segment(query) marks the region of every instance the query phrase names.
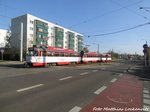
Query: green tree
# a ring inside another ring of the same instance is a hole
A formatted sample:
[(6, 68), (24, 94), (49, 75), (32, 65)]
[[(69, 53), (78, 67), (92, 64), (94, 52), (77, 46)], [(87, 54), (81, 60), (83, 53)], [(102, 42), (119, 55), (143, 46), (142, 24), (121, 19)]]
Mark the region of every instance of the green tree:
[(5, 48), (10, 48), (11, 46), (10, 42), (11, 36), (10, 26), (9, 29), (7, 29), (5, 40)]
[(113, 59), (115, 59), (119, 58), (119, 54), (116, 52), (112, 50), (111, 50), (107, 53), (110, 53)]
[(88, 53), (89, 51), (90, 50), (86, 47), (83, 48), (84, 53)]

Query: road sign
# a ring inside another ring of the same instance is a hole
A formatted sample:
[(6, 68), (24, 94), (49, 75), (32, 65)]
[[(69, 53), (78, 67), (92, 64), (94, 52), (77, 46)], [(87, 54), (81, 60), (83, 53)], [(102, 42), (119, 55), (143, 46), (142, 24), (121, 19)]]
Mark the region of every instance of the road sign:
[(84, 53), (84, 51), (81, 51), (80, 54), (81, 57), (83, 57)]
[(1, 59), (3, 62), (3, 57), (4, 49), (0, 49), (1, 55)]
[(145, 44), (144, 43), (143, 48), (148, 48), (148, 46), (149, 45)]
[(147, 52), (147, 48), (144, 48), (143, 53), (146, 54)]
[(0, 52), (3, 53), (4, 53), (4, 49), (1, 49)]

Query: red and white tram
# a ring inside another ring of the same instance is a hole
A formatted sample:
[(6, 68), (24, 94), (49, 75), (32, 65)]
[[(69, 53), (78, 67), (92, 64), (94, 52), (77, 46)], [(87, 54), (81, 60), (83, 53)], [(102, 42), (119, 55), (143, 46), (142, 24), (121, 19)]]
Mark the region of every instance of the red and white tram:
[[(74, 50), (60, 48), (52, 47), (48, 47), (46, 48), (42, 47), (36, 48), (38, 47), (34, 47), (30, 49), (29, 50), (28, 55), (26, 57), (26, 61), (25, 66), (37, 66), (54, 65), (52, 66), (56, 65), (60, 65), (71, 64), (80, 63), (82, 59), (82, 62), (86, 63), (91, 62), (91, 63), (94, 62), (100, 62), (102, 61), (104, 57), (101, 56), (103, 55), (98, 54), (95, 52), (89, 52), (84, 54), (82, 58), (79, 53), (74, 51)], [(107, 60), (107, 56), (105, 61), (106, 62)], [(108, 59), (111, 60), (111, 57)]]
[(110, 62), (111, 60), (111, 54), (107, 53), (105, 53), (101, 55), (101, 62)]

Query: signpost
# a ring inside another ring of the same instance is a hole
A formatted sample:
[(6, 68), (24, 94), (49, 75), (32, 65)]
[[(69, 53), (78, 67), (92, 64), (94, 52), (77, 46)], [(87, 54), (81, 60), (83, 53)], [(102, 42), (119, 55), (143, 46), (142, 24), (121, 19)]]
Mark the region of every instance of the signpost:
[(0, 50), (1, 54), (1, 59), (3, 62), (3, 57), (4, 49), (2, 49)]
[(144, 55), (144, 59), (145, 67), (147, 66), (147, 57), (148, 47), (147, 43), (143, 45), (144, 50), (143, 51)]

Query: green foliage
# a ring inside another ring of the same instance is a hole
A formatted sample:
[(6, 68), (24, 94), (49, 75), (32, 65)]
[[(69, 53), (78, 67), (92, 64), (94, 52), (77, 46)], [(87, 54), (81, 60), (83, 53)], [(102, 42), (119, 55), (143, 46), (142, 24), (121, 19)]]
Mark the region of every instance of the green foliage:
[(119, 55), (116, 51), (115, 53), (112, 49), (112, 51), (107, 52), (110, 53), (112, 57), (112, 59), (118, 59), (119, 57)]
[[(4, 50), (6, 51), (3, 53), (3, 58), (4, 60), (8, 60), (19, 61), (20, 59), (20, 50), (15, 48), (10, 48), (12, 49), (8, 48)], [(23, 53), (23, 58), (25, 58), (26, 54), (25, 50)], [(1, 60), (1, 55), (0, 58)]]
[(86, 47), (83, 48), (84, 53), (88, 53), (89, 51), (90, 50)]
[(11, 46), (10, 42), (11, 34), (10, 27), (7, 31), (5, 39), (6, 40), (5, 44), (5, 48), (10, 48)]

